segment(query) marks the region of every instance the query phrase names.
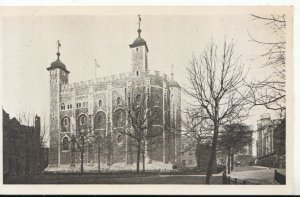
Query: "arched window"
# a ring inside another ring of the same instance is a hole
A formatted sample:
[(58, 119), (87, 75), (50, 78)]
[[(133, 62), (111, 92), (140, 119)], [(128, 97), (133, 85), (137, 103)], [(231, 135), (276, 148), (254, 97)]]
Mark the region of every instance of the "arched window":
[(86, 127), (87, 125), (87, 116), (83, 114), (81, 115), (77, 118), (77, 123), (79, 131), (80, 130)]
[(119, 96), (117, 99), (117, 105), (120, 105), (121, 103), (121, 98)]
[(70, 118), (66, 116), (61, 119), (61, 124), (62, 132), (69, 132), (70, 130)]
[(62, 144), (63, 148), (63, 150), (69, 150), (69, 141), (68, 137), (64, 137), (63, 140)]
[(68, 118), (64, 118), (63, 125), (63, 126), (67, 127), (69, 124)]
[(101, 98), (98, 102), (99, 107), (102, 107), (102, 101)]
[(136, 76), (139, 76), (139, 71), (136, 71)]
[(160, 101), (160, 98), (158, 94), (156, 94), (154, 98), (154, 101), (156, 105), (158, 105)]
[(87, 120), (86, 121), (86, 116), (81, 116), (80, 119), (80, 125), (85, 125)]
[(65, 110), (65, 104), (63, 102), (61, 105), (61, 110)]
[(94, 119), (94, 125), (95, 129), (106, 129), (106, 116), (104, 112), (100, 111), (101, 112), (97, 112)]
[(136, 97), (136, 101), (139, 102), (141, 101), (141, 95), (139, 93)]
[(125, 126), (126, 122), (126, 115), (124, 110), (120, 109), (119, 109), (115, 111), (114, 114), (114, 127), (121, 127)]
[(158, 107), (153, 107), (151, 111), (152, 113), (151, 120), (152, 118), (151, 123), (152, 121), (154, 125), (161, 125), (163, 122), (163, 117), (162, 110)]
[(122, 135), (118, 135), (117, 139), (117, 143), (121, 143), (122, 141)]

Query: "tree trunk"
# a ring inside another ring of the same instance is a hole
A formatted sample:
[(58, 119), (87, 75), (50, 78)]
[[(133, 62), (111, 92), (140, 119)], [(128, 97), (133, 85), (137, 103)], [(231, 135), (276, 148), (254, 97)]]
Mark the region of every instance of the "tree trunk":
[(100, 148), (100, 144), (99, 142), (98, 149), (98, 173), (100, 173), (100, 157), (101, 153), (100, 150), (101, 146)]
[(145, 172), (145, 154), (144, 150), (142, 154), (143, 160), (143, 172)]
[(85, 137), (81, 136), (82, 145), (81, 150), (81, 175), (83, 172), (83, 164), (84, 160), (83, 162), (84, 156), (84, 142), (85, 144), (84, 138)]
[(201, 147), (200, 143), (198, 141), (196, 148), (195, 155), (196, 153), (195, 157), (196, 156), (197, 165), (197, 169), (200, 170), (200, 161)]
[(71, 167), (75, 167), (75, 144), (74, 139), (72, 139), (71, 144)]
[(230, 149), (228, 149), (227, 152), (227, 164), (228, 174), (230, 174), (231, 170), (231, 164), (230, 166), (231, 162), (231, 158), (230, 160), (231, 153), (230, 155)]
[(218, 134), (218, 128), (215, 124), (214, 129), (214, 131), (212, 144), (210, 153), (207, 167), (206, 174), (206, 178), (205, 182), (206, 184), (210, 184), (210, 179), (212, 175), (213, 167), (215, 166), (213, 166), (215, 159), (216, 153), (216, 149)]
[(136, 160), (137, 164), (136, 163), (137, 167), (136, 165), (137, 170), (136, 168), (137, 172), (139, 172), (139, 169), (140, 165), (139, 167), (140, 163), (140, 153), (141, 149), (140, 151), (141, 147), (141, 143), (142, 142), (138, 141), (137, 152), (137, 162)]
[(231, 155), (231, 171), (233, 171), (234, 167), (234, 150), (233, 148)]

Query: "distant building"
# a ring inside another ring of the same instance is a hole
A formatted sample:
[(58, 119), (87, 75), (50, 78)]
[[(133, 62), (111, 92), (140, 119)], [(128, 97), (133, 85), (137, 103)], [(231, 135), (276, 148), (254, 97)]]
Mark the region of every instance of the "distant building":
[[(256, 145), (257, 147), (257, 165), (269, 167), (285, 167), (285, 123), (282, 127), (284, 121), (279, 119), (271, 120), (270, 115), (268, 114), (261, 115), (261, 120), (258, 120), (257, 127), (257, 131), (258, 137)], [(282, 135), (284, 135), (284, 139), (282, 139)]]
[(195, 147), (189, 147), (188, 144), (184, 143), (184, 141), (182, 141), (181, 150), (181, 163), (183, 168), (192, 168), (197, 166), (196, 156), (195, 151)]
[(131, 72), (88, 80), (83, 82), (69, 83), (69, 71), (66, 65), (61, 61), (59, 50), (57, 54), (57, 60), (52, 63), (47, 69), (50, 73), (50, 141), (49, 160), (50, 166), (70, 165), (74, 156), (75, 163), (80, 163), (81, 159), (79, 154), (73, 156), (70, 143), (73, 134), (85, 126), (91, 127), (103, 136), (110, 136), (108, 144), (103, 145), (100, 158), (95, 150), (95, 142), (91, 143), (84, 154), (84, 164), (91, 164), (98, 160), (109, 166), (119, 163), (132, 164), (136, 161), (136, 152), (132, 137), (112, 132), (116, 125), (125, 129), (128, 124), (128, 115), (125, 108), (133, 98), (138, 98), (141, 94), (148, 95), (156, 102), (156, 108), (161, 117), (155, 126), (146, 132), (155, 132), (162, 131), (163, 135), (159, 136), (157, 142), (147, 148), (149, 161), (155, 161), (172, 164), (177, 164), (181, 162), (180, 155), (181, 139), (180, 135), (181, 121), (181, 87), (175, 80), (172, 73), (171, 78), (157, 71), (150, 71), (151, 66), (148, 62), (148, 54), (149, 50), (146, 42), (141, 36), (141, 30), (139, 27), (138, 32), (138, 36), (129, 46), (131, 53)]
[(254, 159), (252, 149), (252, 142), (251, 142), (247, 145), (246, 145), (240, 150), (236, 153), (234, 155), (234, 161), (238, 162), (239, 164), (239, 165), (243, 166), (252, 165), (254, 164)]
[[(181, 167), (184, 168), (196, 168), (201, 172), (205, 172), (207, 168), (208, 164), (209, 156), (211, 148), (211, 144), (203, 142), (203, 144), (198, 144), (198, 145), (188, 142), (188, 140), (184, 138), (182, 139), (181, 152)], [(217, 162), (220, 162), (220, 157), (217, 153), (213, 166), (213, 172), (214, 174), (217, 170)]]
[(27, 179), (34, 176), (39, 174), (45, 169), (47, 165), (46, 161), (48, 156), (47, 153), (43, 154), (40, 141), (40, 117), (35, 116), (34, 126), (29, 126), (21, 125), (17, 119), (15, 118), (10, 119), (9, 114), (3, 110), (3, 183), (14, 183), (23, 182)]

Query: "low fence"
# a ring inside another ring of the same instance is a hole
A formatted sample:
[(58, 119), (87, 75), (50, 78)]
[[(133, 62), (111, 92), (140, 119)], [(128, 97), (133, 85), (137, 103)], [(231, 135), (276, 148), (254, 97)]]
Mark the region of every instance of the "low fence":
[(276, 181), (280, 184), (286, 184), (286, 176), (285, 175), (280, 173), (276, 170), (275, 169), (274, 177), (275, 181)]
[(236, 184), (243, 185), (241, 184), (247, 185), (245, 184), (250, 185), (259, 185), (259, 183), (256, 183), (245, 180), (238, 179), (236, 178), (232, 178), (229, 176), (227, 176), (225, 171), (224, 170), (222, 177), (222, 183), (225, 184), (234, 184), (238, 185)]

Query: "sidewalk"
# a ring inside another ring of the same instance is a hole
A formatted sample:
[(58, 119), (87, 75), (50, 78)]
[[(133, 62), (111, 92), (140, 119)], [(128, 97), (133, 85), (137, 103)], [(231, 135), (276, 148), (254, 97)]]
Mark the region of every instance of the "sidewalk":
[(235, 167), (235, 168), (232, 173), (227, 176), (229, 176), (233, 178), (235, 178), (248, 181), (250, 182), (262, 184), (278, 184), (274, 179), (274, 175), (275, 169), (265, 167), (257, 166), (246, 166), (244, 167)]

